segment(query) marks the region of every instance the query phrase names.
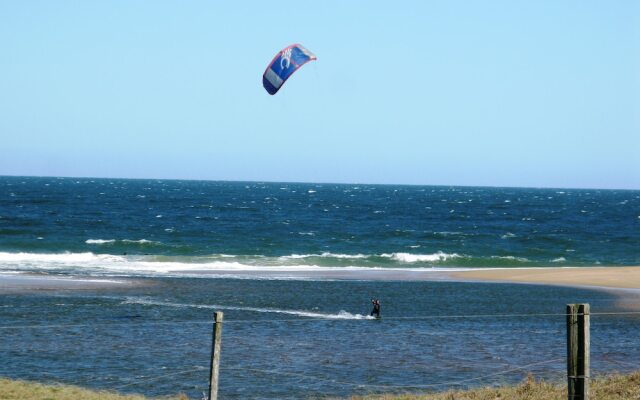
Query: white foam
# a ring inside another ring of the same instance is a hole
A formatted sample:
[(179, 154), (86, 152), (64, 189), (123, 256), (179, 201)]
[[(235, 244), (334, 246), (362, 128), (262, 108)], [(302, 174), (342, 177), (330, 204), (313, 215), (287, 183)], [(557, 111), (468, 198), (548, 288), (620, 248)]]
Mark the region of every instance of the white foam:
[[(269, 274), (276, 271), (280, 277), (288, 272), (293, 279), (310, 274), (327, 272), (392, 271), (425, 271), (432, 272), (457, 270), (452, 268), (437, 269), (432, 267), (426, 268), (413, 268), (354, 266), (323, 266), (300, 263), (288, 264), (277, 258), (261, 257), (243, 257), (224, 255), (201, 257), (142, 256), (138, 255), (121, 256), (89, 253), (70, 253), (50, 254), (28, 253), (0, 253), (0, 270), (4, 273), (14, 271), (56, 270), (102, 276), (106, 275), (145, 276), (165, 275), (178, 276), (211, 276), (217, 273), (223, 275), (249, 273), (256, 278), (274, 276)], [(397, 253), (394, 257), (410, 262), (427, 259), (443, 259), (458, 255), (447, 255), (443, 253), (434, 255), (408, 255), (404, 253)], [(346, 257), (368, 257), (363, 255), (342, 255)]]
[(563, 257), (559, 257), (554, 259), (551, 261), (555, 263), (565, 262), (567, 260)]
[(284, 256), (278, 257), (283, 260), (292, 259), (302, 259), (319, 257), (324, 258), (351, 259), (364, 259), (370, 257), (370, 256), (362, 254), (356, 254), (352, 255), (348, 254), (339, 254), (327, 252), (319, 254), (293, 254), (288, 256)]
[(117, 242), (127, 243), (148, 244), (161, 244), (163, 243), (148, 240), (146, 239), (141, 239), (137, 240), (127, 239), (118, 240), (114, 239), (89, 239), (84, 242), (87, 244), (93, 244), (97, 245), (104, 244), (111, 244)]
[(162, 243), (145, 239), (136, 240), (124, 239), (125, 240), (121, 240), (125, 243), (129, 243), (148, 244), (162, 244)]
[(16, 253), (0, 252), (0, 263), (72, 263), (76, 264), (79, 263), (94, 262), (98, 260), (112, 261), (119, 258), (118, 256), (106, 255), (96, 255), (90, 252), (82, 253), (70, 253), (68, 252), (56, 254), (44, 253)]
[(89, 239), (84, 242), (87, 244), (102, 244), (113, 243), (117, 240), (113, 239)]
[(453, 231), (441, 231), (439, 232), (434, 232), (435, 235), (445, 236), (449, 236), (464, 235), (464, 233), (463, 232)]
[(439, 252), (432, 254), (422, 254), (400, 253), (382, 254), (381, 257), (389, 258), (398, 261), (406, 263), (425, 262), (434, 262), (445, 261), (449, 259), (457, 258), (462, 257), (455, 253), (450, 254), (439, 251)]
[(521, 262), (529, 262), (530, 260), (526, 258), (522, 257), (510, 256), (491, 256), (490, 258), (492, 259), (509, 260)]

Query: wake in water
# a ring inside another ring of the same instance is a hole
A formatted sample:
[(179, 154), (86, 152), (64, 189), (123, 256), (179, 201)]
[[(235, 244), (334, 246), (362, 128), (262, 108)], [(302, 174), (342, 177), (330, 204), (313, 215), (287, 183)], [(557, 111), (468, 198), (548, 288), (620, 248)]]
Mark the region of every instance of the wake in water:
[(208, 305), (179, 303), (158, 301), (148, 298), (128, 297), (121, 304), (135, 304), (153, 306), (158, 306), (178, 308), (195, 308), (204, 309), (227, 310), (247, 311), (261, 313), (272, 313), (290, 315), (301, 317), (336, 320), (357, 320), (374, 319), (374, 317), (360, 314), (354, 314), (341, 310), (337, 313), (324, 313), (301, 310), (291, 310), (267, 308), (233, 306), (229, 306), (214, 304)]

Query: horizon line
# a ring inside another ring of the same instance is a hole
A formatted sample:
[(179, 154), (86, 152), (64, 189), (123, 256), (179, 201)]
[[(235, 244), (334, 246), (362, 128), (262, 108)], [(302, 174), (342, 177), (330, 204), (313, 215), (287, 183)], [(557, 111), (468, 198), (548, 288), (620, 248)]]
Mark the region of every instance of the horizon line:
[(180, 181), (203, 182), (249, 183), (291, 184), (339, 185), (357, 185), (384, 186), (449, 187), (478, 188), (511, 189), (536, 189), (559, 190), (596, 190), (619, 191), (640, 191), (640, 189), (628, 188), (608, 188), (586, 187), (568, 187), (546, 186), (507, 186), (448, 184), (428, 184), (406, 183), (378, 183), (356, 182), (331, 182), (291, 181), (269, 180), (240, 180), (218, 179), (175, 178), (142, 178), (112, 177), (78, 176), (29, 175), (6, 175), (0, 174), (0, 178), (40, 178), (63, 179), (97, 179), (106, 180), (110, 179), (140, 181), (147, 181), (151, 180), (160, 181)]

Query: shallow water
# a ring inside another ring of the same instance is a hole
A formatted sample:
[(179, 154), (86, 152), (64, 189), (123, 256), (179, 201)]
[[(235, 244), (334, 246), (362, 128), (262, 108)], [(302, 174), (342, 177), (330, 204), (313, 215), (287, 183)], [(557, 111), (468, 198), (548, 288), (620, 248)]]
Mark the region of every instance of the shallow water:
[[(157, 396), (182, 392), (199, 399), (207, 389), (211, 339), (212, 312), (225, 311), (219, 397), (227, 399), (291, 399), (375, 392), (433, 390), (521, 381), (529, 371), (539, 377), (562, 381), (566, 370), (565, 303), (590, 302), (593, 312), (628, 311), (639, 300), (633, 291), (622, 295), (581, 289), (509, 284), (426, 282), (303, 281), (165, 278), (150, 286), (128, 290), (1, 295), (0, 322), (2, 329), (0, 376), (67, 383)], [(593, 374), (640, 369), (640, 350), (637, 345), (640, 315), (592, 315), (591, 323)], [(367, 319), (370, 297), (382, 299), (382, 321)]]

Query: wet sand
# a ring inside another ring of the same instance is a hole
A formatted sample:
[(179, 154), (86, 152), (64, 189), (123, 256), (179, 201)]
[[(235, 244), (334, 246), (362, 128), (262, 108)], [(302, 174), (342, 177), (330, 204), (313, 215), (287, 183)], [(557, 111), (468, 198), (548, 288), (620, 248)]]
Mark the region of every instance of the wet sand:
[(451, 281), (450, 271), (432, 270), (373, 269), (371, 268), (354, 270), (346, 268), (320, 269), (318, 270), (293, 270), (271, 269), (267, 267), (265, 268), (250, 270), (183, 270), (179, 273), (201, 276), (228, 278), (256, 278), (261, 279), (330, 280), (353, 280), (376, 281)]
[(143, 285), (145, 283), (132, 279), (106, 279), (83, 277), (67, 277), (43, 275), (31, 274), (0, 274), (0, 294), (13, 293), (25, 293), (43, 291), (86, 290), (113, 289), (125, 289)]
[(508, 269), (496, 269), (461, 271), (453, 272), (449, 274), (453, 280), (497, 282), (526, 283), (567, 286), (636, 289), (640, 288), (640, 267), (635, 265), (630, 267), (576, 267), (554, 268)]

